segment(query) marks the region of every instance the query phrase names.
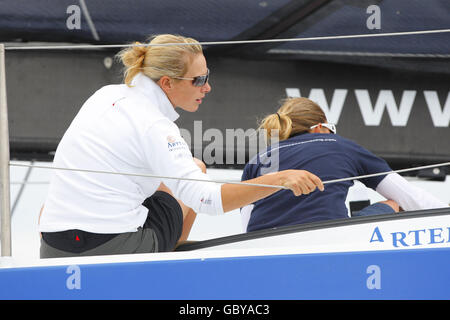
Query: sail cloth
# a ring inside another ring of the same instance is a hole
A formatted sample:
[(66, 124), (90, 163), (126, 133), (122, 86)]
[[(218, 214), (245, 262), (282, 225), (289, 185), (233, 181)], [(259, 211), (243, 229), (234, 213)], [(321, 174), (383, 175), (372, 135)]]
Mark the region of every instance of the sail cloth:
[[(7, 0), (0, 2), (0, 42), (15, 41), (20, 42), (39, 41), (79, 43), (99, 43), (106, 44), (145, 41), (149, 35), (163, 33), (173, 33), (191, 36), (201, 41), (213, 41), (305, 37), (374, 33), (381, 33), (449, 28), (448, 19), (450, 12), (450, 3), (445, 0), (398, 0), (394, 1), (326, 0), (234, 0), (222, 1), (196, 0), (187, 1), (169, 0), (94, 1), (50, 0)], [(287, 43), (243, 47), (239, 52), (281, 52), (285, 50), (335, 52), (430, 54), (448, 54), (450, 47), (447, 33), (420, 36), (395, 38), (391, 37), (372, 39), (356, 39)]]

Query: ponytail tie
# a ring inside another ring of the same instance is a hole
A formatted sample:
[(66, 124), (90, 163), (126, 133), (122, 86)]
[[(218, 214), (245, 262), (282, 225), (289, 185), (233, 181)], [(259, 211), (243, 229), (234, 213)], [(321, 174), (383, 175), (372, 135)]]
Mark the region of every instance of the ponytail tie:
[(276, 114), (277, 115), (280, 122), (281, 122), (281, 118), (279, 113), (277, 111)]

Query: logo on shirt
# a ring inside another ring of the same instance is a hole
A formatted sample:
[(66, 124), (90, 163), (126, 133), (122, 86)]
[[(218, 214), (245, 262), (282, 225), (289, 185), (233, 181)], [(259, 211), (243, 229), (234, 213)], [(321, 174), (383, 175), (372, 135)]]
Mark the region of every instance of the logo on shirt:
[(210, 205), (212, 204), (212, 200), (210, 199), (206, 199), (202, 198), (201, 197), (200, 202), (206, 205)]
[(170, 135), (166, 137), (168, 144), (168, 150), (171, 152), (176, 150), (187, 149), (187, 146), (185, 142), (183, 141), (177, 141), (177, 138), (173, 136)]

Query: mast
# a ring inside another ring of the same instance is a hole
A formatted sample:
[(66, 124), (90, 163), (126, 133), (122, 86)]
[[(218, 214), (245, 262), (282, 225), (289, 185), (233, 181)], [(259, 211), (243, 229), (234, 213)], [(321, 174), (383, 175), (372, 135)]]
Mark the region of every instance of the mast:
[(8, 112), (7, 107), (5, 66), (5, 50), (4, 45), (0, 43), (0, 211), (1, 217), (0, 221), (1, 225), (1, 256), (12, 256), (11, 235), (10, 195), (10, 184), (9, 163), (10, 159), (9, 146)]

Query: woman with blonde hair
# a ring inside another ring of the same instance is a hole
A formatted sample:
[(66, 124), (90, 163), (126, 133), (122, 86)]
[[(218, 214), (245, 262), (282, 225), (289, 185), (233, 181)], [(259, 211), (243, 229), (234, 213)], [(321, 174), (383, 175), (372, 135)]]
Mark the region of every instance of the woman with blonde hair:
[[(264, 117), (259, 128), (265, 131), (268, 142), (278, 137), (280, 143), (268, 147), (265, 151), (259, 154), (246, 165), (242, 176), (243, 180), (256, 178), (276, 166), (267, 167), (267, 154), (277, 152), (277, 167), (279, 171), (291, 169), (303, 169), (315, 174), (323, 181), (390, 171), (392, 170), (385, 161), (354, 142), (336, 134), (336, 126), (328, 122), (325, 114), (318, 104), (306, 98), (287, 98), (277, 112)], [(343, 181), (336, 183), (328, 184), (324, 192), (313, 192), (307, 196), (293, 197), (284, 190), (244, 207), (241, 211), (245, 217), (247, 231), (251, 231), (276, 227), (333, 219), (349, 218), (345, 203), (349, 187), (353, 186), (353, 181)], [(441, 201), (412, 185), (397, 173), (386, 175), (360, 179), (362, 183), (378, 192), (388, 200), (376, 203), (363, 209), (356, 214), (362, 216), (366, 215), (398, 212), (400, 208), (407, 210), (428, 209), (448, 206)]]
[[(146, 174), (175, 177), (181, 179), (160, 179), (118, 174), (90, 173), (79, 171), (55, 171), (41, 215), (39, 228), (42, 235), (41, 246), (41, 258), (92, 255), (172, 251), (179, 240), (186, 240), (197, 212), (216, 215), (235, 209), (275, 193), (280, 188), (211, 183), (192, 179), (209, 180), (203, 163), (193, 158), (174, 121), (178, 118), (176, 107), (194, 113), (212, 88), (208, 82), (209, 70), (200, 44), (192, 38), (166, 34), (153, 37), (147, 45), (137, 44), (120, 52), (118, 56), (125, 66), (124, 84), (105, 86), (93, 94), (84, 104), (59, 143), (54, 159), (55, 167), (75, 168), (123, 173)], [(290, 189), (296, 195), (307, 194), (318, 188), (323, 190), (322, 182), (315, 175), (303, 170), (288, 170), (247, 181), (255, 184), (280, 185)]]

